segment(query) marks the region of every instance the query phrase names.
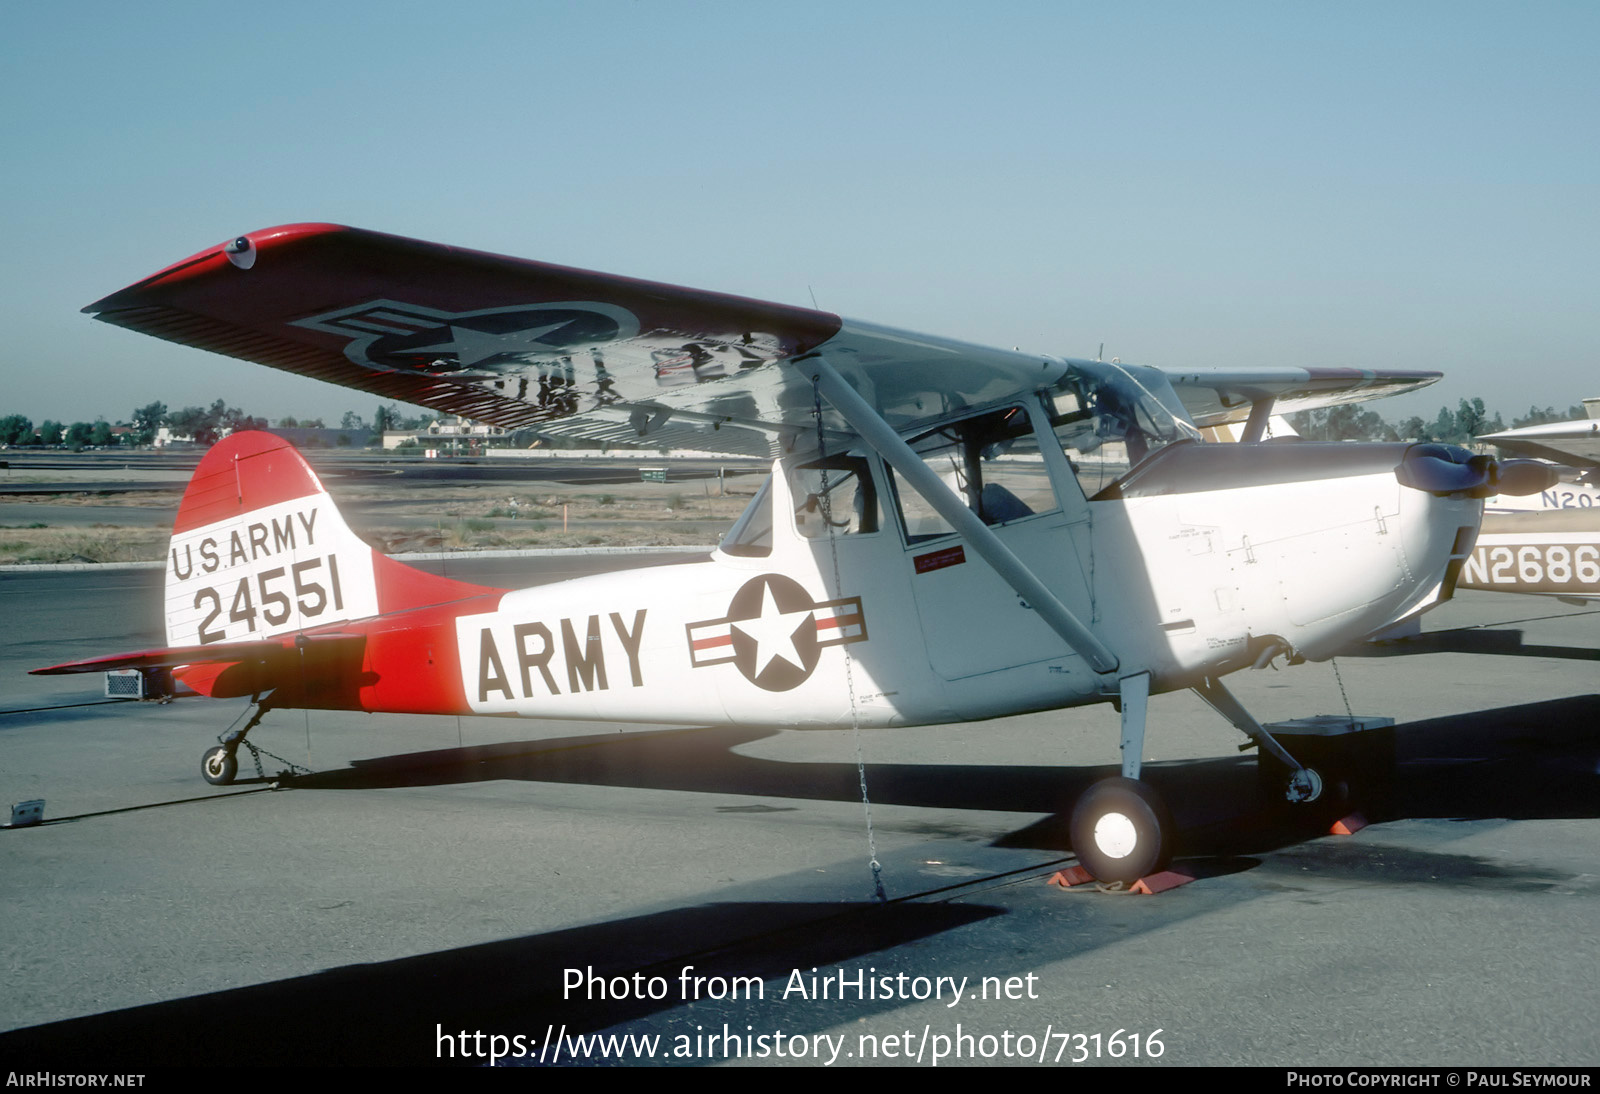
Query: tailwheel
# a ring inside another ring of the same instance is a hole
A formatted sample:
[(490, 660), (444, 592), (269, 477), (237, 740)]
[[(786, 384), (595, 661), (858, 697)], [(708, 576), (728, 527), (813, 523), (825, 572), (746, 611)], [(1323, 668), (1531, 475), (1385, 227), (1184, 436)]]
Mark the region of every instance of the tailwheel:
[(228, 785), (233, 783), (237, 773), (237, 760), (234, 750), (220, 745), (210, 749), (204, 754), (202, 762), (202, 773), (206, 781), (214, 785)]
[(1070, 829), (1072, 847), (1084, 868), (1100, 882), (1129, 884), (1164, 868), (1172, 857), (1175, 827), (1170, 814), (1157, 792), (1144, 782), (1116, 776), (1097, 783), (1081, 796), (1073, 812)]

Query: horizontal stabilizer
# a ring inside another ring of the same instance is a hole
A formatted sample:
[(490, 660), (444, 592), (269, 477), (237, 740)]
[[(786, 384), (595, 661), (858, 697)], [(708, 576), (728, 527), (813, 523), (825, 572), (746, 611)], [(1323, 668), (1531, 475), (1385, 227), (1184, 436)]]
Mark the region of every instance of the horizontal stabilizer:
[(291, 663), (312, 650), (319, 658), (343, 648), (357, 649), (366, 641), (363, 635), (324, 634), (320, 635), (288, 635), (257, 641), (164, 648), (98, 657), (32, 670), (29, 675), (59, 675), (132, 669), (212, 665), (227, 665), (251, 662), (277, 667)]

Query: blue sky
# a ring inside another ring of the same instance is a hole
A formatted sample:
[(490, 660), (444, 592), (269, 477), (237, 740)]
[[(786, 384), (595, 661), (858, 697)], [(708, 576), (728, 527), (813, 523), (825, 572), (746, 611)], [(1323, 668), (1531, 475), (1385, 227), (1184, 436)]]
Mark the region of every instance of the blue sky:
[(1166, 365), (1290, 364), (1442, 369), (1440, 385), (1373, 408), (1394, 418), (1478, 394), (1507, 415), (1600, 394), (1595, 316), (1600, 248), (1600, 4), (1271, 4), (533, 3), (377, 4), (67, 3), (8, 5), (0, 48), (0, 317), (7, 331), (0, 413), (118, 420), (153, 399), (175, 407), (222, 399), (267, 418), (372, 414), (374, 398), (110, 328), (78, 313), (82, 306), (196, 250), (250, 229), (313, 219), (798, 304), (935, 334), (1044, 352)]

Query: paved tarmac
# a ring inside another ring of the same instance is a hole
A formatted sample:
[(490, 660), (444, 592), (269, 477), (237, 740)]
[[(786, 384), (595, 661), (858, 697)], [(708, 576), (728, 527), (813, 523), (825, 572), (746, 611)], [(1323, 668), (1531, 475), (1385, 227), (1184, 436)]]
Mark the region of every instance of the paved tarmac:
[(171, 506), (79, 506), (42, 503), (0, 503), (0, 528), (26, 528), (39, 523), (53, 527), (171, 527), (178, 506), (179, 494), (173, 493)]
[[(0, 1056), (10, 1068), (136, 1071), (165, 1065), (485, 1063), (492, 1048), (598, 1061), (604, 1045), (569, 1040), (593, 1033), (643, 1038), (626, 1044), (624, 1058), (719, 1063), (737, 1047), (757, 1063), (1600, 1064), (1600, 610), (1495, 594), (1465, 594), (1428, 618), (1424, 636), (1327, 663), (1229, 677), (1239, 697), (1263, 720), (1342, 711), (1341, 683), (1357, 713), (1393, 716), (1393, 787), (1364, 831), (1328, 837), (1263, 814), (1239, 736), (1189, 694), (1153, 699), (1146, 774), (1172, 801), (1197, 882), (1155, 897), (1059, 889), (1045, 879), (1071, 860), (1065, 825), (1075, 793), (1116, 763), (1117, 716), (1108, 707), (862, 736), (874, 837), (887, 903), (875, 896), (850, 732), (619, 725), (277, 712), (250, 739), (313, 774), (212, 789), (199, 778), (199, 755), (215, 735), (244, 713), (244, 701), (179, 700), (169, 705), (100, 702), (100, 677), (35, 678), (26, 669), (160, 643), (158, 572), (0, 575), (0, 803), (46, 799), (46, 824), (0, 832)], [(571, 576), (586, 567), (652, 564), (662, 559), (517, 559), (450, 563), (454, 577), (519, 585)]]

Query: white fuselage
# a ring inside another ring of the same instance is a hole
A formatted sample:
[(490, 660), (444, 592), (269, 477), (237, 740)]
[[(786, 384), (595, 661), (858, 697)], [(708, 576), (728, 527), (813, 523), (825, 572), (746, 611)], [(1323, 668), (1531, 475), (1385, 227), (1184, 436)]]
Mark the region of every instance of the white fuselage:
[[(1184, 687), (1284, 651), (1319, 660), (1431, 600), (1478, 526), (1480, 502), (1431, 496), (1402, 486), (1385, 466), (1297, 481), (1229, 472), (1211, 489), (1201, 477), (1087, 502), (1057, 450), (1044, 452), (1058, 507), (995, 526), (994, 532), (1118, 658), (1117, 672), (1098, 675), (982, 560), (954, 534), (915, 541), (892, 502), (881, 525), (864, 533), (808, 538), (797, 522), (788, 466), (780, 460), (769, 487), (773, 529), (762, 554), (716, 552), (710, 561), (592, 577), (506, 594), (495, 610), (457, 618), (456, 636), (467, 705), (476, 712), (564, 718), (809, 727), (907, 725), (976, 719), (1096, 701), (1116, 694), (1118, 678), (1149, 670), (1155, 691)], [(1272, 446), (1204, 446), (1243, 450), (1230, 466), (1271, 466)], [(882, 464), (871, 461), (880, 497), (893, 498)], [(1169, 464), (1196, 456), (1164, 453)]]

